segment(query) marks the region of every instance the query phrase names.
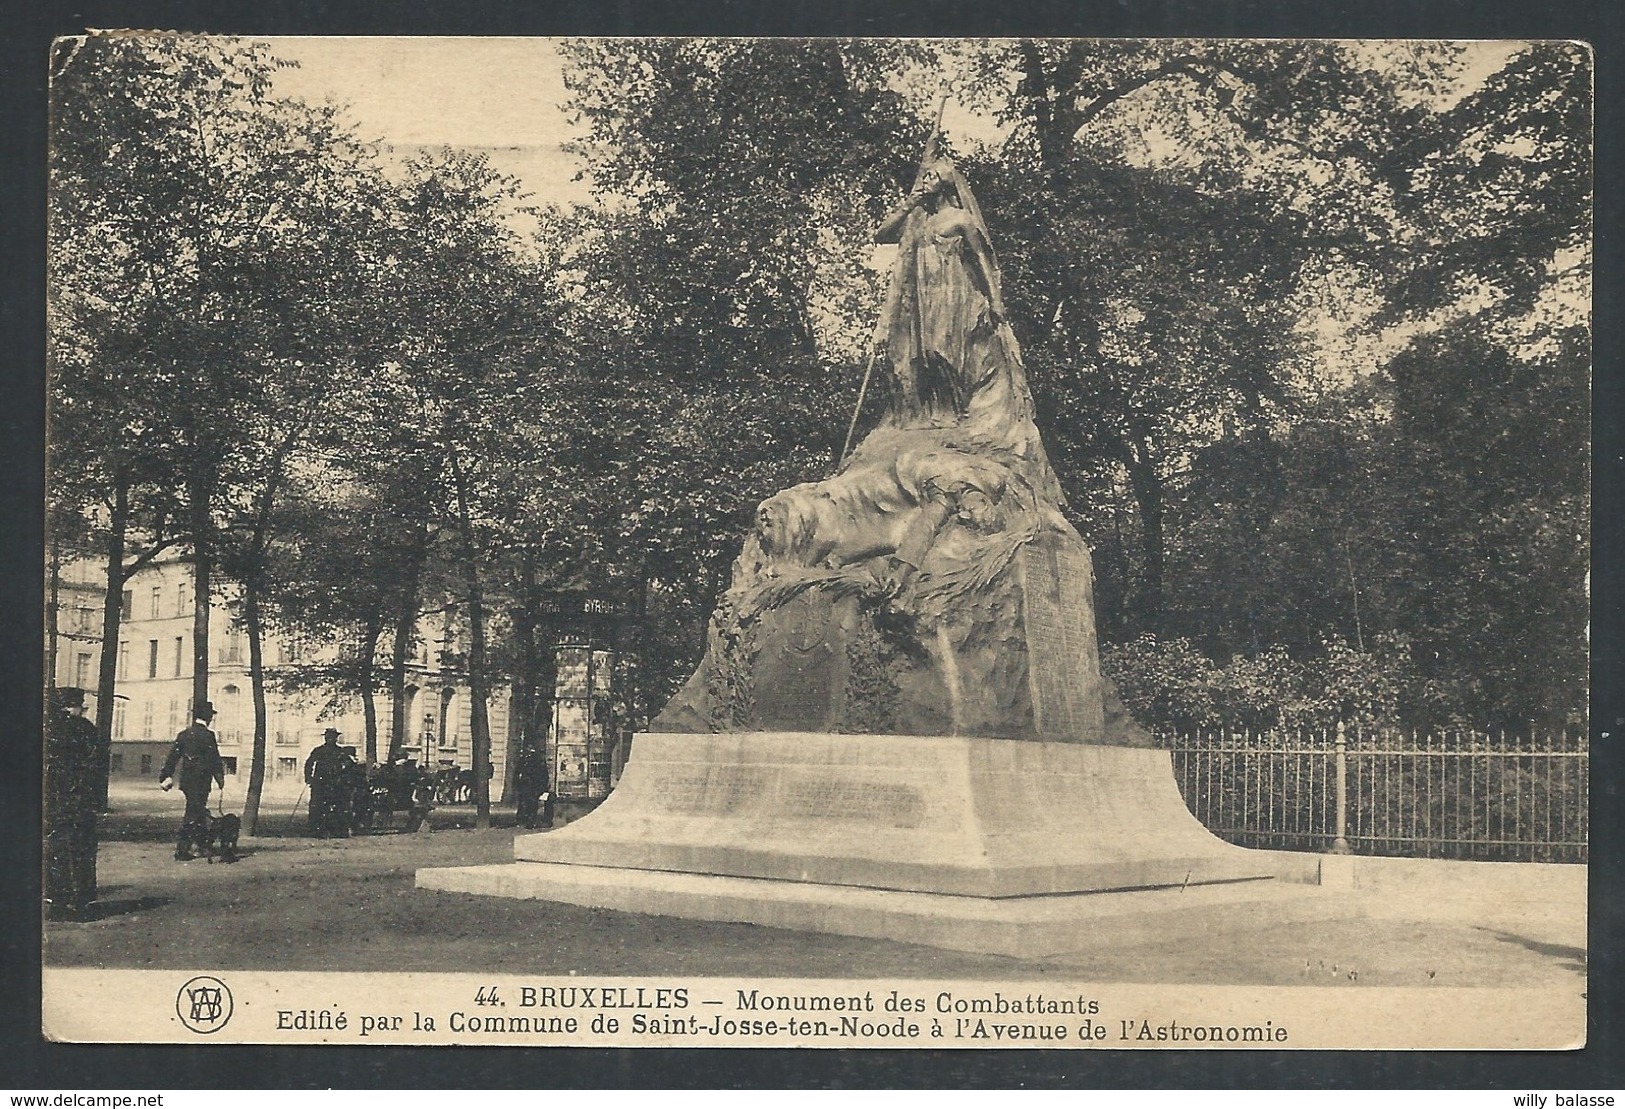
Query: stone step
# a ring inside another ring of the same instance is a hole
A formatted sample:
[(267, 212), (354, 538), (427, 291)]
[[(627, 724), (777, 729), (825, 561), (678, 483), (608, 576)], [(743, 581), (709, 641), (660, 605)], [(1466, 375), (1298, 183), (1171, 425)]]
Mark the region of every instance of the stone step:
[(1352, 897), (1307, 886), (1264, 880), (1096, 893), (992, 898), (908, 892), (819, 883), (536, 862), (421, 870), (416, 875), (421, 889), (557, 902), (650, 915), (745, 923), (800, 931), (877, 938), (955, 950), (1029, 958), (1062, 954), (1098, 941), (1100, 931), (1107, 928), (1126, 945), (1154, 938), (1163, 942), (1284, 923), (1362, 916), (1364, 912)]

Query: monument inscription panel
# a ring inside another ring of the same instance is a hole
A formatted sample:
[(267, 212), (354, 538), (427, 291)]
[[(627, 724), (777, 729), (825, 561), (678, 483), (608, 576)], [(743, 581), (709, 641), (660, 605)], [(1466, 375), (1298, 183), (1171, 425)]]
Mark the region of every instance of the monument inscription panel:
[(923, 800), (919, 789), (899, 784), (873, 783), (843, 778), (794, 778), (783, 784), (778, 799), (780, 810), (784, 815), (860, 821), (868, 825), (901, 828), (918, 827), (923, 821)]
[(1028, 670), (1035, 731), (1042, 739), (1075, 742), (1100, 742), (1104, 731), (1101, 680), (1092, 597), (1092, 568), (1087, 548), (1080, 544), (1043, 543), (1027, 545), (1016, 555), (1023, 595), (1029, 665)]
[(821, 603), (819, 598), (804, 595), (763, 616), (759, 638), (760, 648), (754, 684), (755, 724), (765, 730), (790, 729), (832, 730), (842, 707), (845, 683), (847, 634), (843, 617), (850, 605)]

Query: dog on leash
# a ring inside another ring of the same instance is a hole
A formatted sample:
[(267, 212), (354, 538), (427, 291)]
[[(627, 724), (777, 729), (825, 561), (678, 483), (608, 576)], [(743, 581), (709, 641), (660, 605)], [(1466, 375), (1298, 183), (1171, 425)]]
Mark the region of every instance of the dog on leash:
[(198, 845), (200, 853), (212, 864), (217, 858), (226, 863), (232, 863), (238, 860), (238, 842), (241, 830), (241, 818), (235, 814), (228, 813), (220, 815), (210, 815), (203, 841)]

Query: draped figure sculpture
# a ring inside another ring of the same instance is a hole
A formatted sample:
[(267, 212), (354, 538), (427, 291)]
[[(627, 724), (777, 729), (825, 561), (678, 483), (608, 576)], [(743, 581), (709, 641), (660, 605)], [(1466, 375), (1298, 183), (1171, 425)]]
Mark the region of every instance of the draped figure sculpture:
[(655, 731), (777, 730), (976, 735), (1103, 742), (1102, 705), (1088, 550), (1061, 513), (1062, 495), (1037, 430), (1018, 342), (1007, 321), (996, 255), (974, 194), (932, 137), (910, 194), (879, 226), (874, 239), (898, 248), (874, 343), (885, 378), (886, 411), (831, 478), (786, 489), (763, 502), (710, 626), (707, 653), (698, 670), (653, 725)]
[(898, 252), (875, 340), (887, 356), (891, 389), (887, 423), (898, 428), (957, 427), (965, 443), (1007, 449), (1034, 466), (1045, 482), (1044, 494), (1052, 500), (1060, 499), (1035, 429), (1018, 343), (1006, 320), (998, 266), (980, 210), (970, 188), (947, 158), (935, 157), (922, 166), (917, 185), (903, 204), (885, 219), (874, 236), (877, 243), (898, 243)]

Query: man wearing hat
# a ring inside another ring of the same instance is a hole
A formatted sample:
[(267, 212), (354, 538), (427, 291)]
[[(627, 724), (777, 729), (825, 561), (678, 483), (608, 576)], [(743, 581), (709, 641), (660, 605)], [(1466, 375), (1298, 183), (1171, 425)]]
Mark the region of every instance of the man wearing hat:
[(304, 769), (305, 780), (310, 790), (309, 821), (310, 831), (321, 837), (335, 836), (346, 837), (350, 834), (349, 792), (346, 788), (354, 762), (350, 754), (337, 742), (341, 734), (337, 728), (327, 728), (324, 733), (324, 743), (309, 754)]
[(217, 738), (208, 725), (216, 713), (210, 701), (201, 701), (195, 710), (193, 723), (178, 734), (160, 773), (160, 786), (167, 791), (178, 783), (187, 801), (177, 843), (175, 858), (183, 862), (194, 857), (193, 847), (208, 840), (208, 802), (212, 784), (224, 789), (224, 766), (219, 753)]
[(45, 813), (46, 864), (44, 892), (51, 920), (80, 919), (96, 897), (97, 814), (101, 808), (97, 759), (101, 751), (95, 726), (84, 715), (84, 690), (67, 687), (53, 690), (46, 722)]

